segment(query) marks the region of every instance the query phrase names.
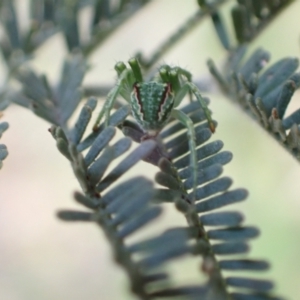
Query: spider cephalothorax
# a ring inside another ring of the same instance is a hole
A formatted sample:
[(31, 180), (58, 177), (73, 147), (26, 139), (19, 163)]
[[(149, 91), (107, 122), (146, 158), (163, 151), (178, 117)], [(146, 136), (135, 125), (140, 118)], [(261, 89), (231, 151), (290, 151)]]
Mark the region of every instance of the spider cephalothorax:
[(182, 101), (187, 93), (194, 94), (204, 112), (208, 122), (209, 127), (214, 133), (214, 124), (207, 106), (198, 89), (191, 81), (191, 74), (187, 71), (179, 67), (170, 68), (167, 64), (161, 67), (157, 76), (152, 80), (148, 82), (144, 82), (141, 70), (137, 59), (133, 58), (129, 60), (130, 69), (122, 61), (116, 64), (115, 69), (118, 74), (118, 82), (109, 93), (106, 101), (98, 117), (94, 128), (96, 129), (103, 116), (105, 116), (105, 123), (107, 126), (110, 116), (110, 112), (117, 97), (120, 95), (130, 104), (132, 114), (147, 138), (156, 136), (168, 122), (170, 118), (178, 119), (187, 128), (187, 132), (190, 152), (190, 166), (193, 182), (193, 190), (191, 202), (194, 202), (197, 183), (197, 158), (196, 151), (195, 132), (192, 120), (183, 112), (176, 108)]

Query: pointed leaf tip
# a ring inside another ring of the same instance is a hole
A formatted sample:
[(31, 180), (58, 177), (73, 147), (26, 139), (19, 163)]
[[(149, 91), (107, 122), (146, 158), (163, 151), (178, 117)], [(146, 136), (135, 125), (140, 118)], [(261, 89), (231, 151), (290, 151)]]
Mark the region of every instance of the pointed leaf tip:
[(65, 221), (71, 221), (69, 222), (78, 221), (91, 221), (92, 219), (92, 213), (79, 211), (69, 210), (62, 210), (57, 212), (57, 217), (62, 220)]
[(114, 182), (132, 167), (138, 162), (142, 159), (146, 158), (153, 151), (157, 144), (154, 140), (147, 140), (143, 142), (125, 158), (97, 185), (97, 190), (98, 192), (102, 192), (104, 190)]

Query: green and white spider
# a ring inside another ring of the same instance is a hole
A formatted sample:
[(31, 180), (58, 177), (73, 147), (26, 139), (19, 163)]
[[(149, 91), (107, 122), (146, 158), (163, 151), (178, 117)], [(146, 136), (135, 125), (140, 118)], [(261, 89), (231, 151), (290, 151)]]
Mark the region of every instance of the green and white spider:
[(102, 109), (95, 123), (94, 130), (96, 130), (103, 117), (105, 117), (105, 123), (107, 126), (110, 116), (110, 112), (118, 95), (121, 95), (130, 105), (132, 115), (139, 125), (145, 134), (145, 138), (155, 138), (168, 122), (171, 118), (178, 119), (187, 129), (190, 153), (190, 169), (192, 170), (193, 184), (192, 203), (194, 201), (197, 184), (197, 164), (195, 134), (193, 123), (191, 119), (183, 112), (177, 108), (187, 93), (194, 94), (196, 98), (203, 110), (208, 121), (209, 127), (213, 133), (215, 129), (209, 110), (196, 85), (191, 82), (191, 74), (187, 71), (179, 67), (171, 67), (167, 65), (160, 67), (158, 74), (154, 79), (148, 82), (144, 82), (140, 66), (136, 58), (133, 58), (128, 61), (130, 67), (128, 67), (122, 62), (118, 62), (115, 66), (118, 76), (118, 80), (116, 84), (109, 93)]

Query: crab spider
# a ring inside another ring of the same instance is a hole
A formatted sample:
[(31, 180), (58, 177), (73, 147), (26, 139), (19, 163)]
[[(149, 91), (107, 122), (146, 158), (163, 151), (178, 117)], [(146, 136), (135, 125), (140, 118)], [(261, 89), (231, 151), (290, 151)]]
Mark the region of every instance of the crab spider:
[(121, 95), (130, 105), (132, 114), (147, 138), (155, 138), (168, 122), (172, 118), (179, 120), (187, 129), (190, 153), (190, 169), (192, 170), (193, 184), (192, 203), (195, 199), (195, 193), (197, 185), (197, 164), (195, 134), (193, 123), (189, 117), (184, 113), (176, 108), (181, 102), (187, 93), (194, 94), (205, 114), (211, 131), (214, 132), (215, 127), (206, 104), (201, 95), (196, 85), (191, 82), (191, 74), (187, 71), (179, 67), (172, 68), (166, 64), (159, 69), (158, 75), (152, 81), (144, 82), (140, 66), (136, 58), (129, 59), (129, 68), (122, 62), (116, 63), (115, 68), (118, 74), (118, 80), (116, 84), (109, 93), (102, 109), (95, 123), (94, 130), (97, 130), (98, 125), (103, 117), (105, 117), (105, 123), (107, 126), (110, 116), (110, 112), (118, 95)]

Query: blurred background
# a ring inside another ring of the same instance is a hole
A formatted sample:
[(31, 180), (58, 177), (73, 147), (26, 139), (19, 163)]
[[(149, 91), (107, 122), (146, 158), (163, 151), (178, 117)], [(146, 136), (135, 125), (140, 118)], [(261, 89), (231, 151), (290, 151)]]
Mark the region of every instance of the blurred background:
[[(99, 228), (93, 224), (70, 224), (59, 221), (55, 215), (57, 209), (77, 207), (72, 198), (73, 191), (80, 189), (68, 162), (56, 149), (55, 142), (48, 131), (50, 125), (23, 108), (13, 105), (3, 113), (2, 121), (8, 121), (10, 126), (0, 141), (8, 146), (9, 154), (0, 173), (0, 300), (55, 299), (89, 300), (135, 299), (128, 291), (128, 285), (125, 274), (113, 261), (110, 248)], [(251, 191), (247, 201), (229, 208), (244, 212), (246, 219), (245, 224), (259, 227), (262, 235), (251, 243), (250, 257), (266, 259), (271, 262), (272, 268), (265, 276), (276, 282), (276, 294), (295, 300), (300, 298), (300, 261), (298, 257), (300, 252), (300, 164), (237, 107), (217, 92), (213, 94), (203, 93), (210, 98), (214, 118), (218, 121), (217, 133), (212, 138), (224, 140), (225, 148), (234, 154), (234, 160), (225, 167), (225, 174), (234, 179), (234, 187), (244, 187)], [(84, 84), (113, 84), (115, 80), (114, 64), (119, 60), (126, 61), (138, 51), (148, 56), (187, 18), (198, 8), (195, 0), (153, 0), (108, 39), (92, 56), (89, 61), (91, 68), (84, 80)], [(209, 57), (221, 64), (225, 54), (212, 28), (211, 20), (206, 20), (166, 54), (161, 62), (186, 68), (198, 79), (209, 78), (206, 61)], [(272, 62), (286, 56), (299, 57), (299, 27), (300, 1), (295, 1), (252, 43), (249, 52), (260, 46), (271, 52)], [(38, 51), (33, 61), (34, 69), (47, 74), (53, 83), (58, 80), (62, 61), (67, 53), (63, 38), (58, 34), (46, 42)], [(146, 175), (155, 174), (155, 169), (148, 165), (135, 167), (128, 176), (142, 172)], [(171, 212), (164, 216), (165, 225), (177, 223), (177, 213)], [(26, 1), (18, 0), (18, 13), (24, 16), (23, 21), (26, 26)], [(289, 108), (291, 112), (300, 106), (300, 100), (298, 92)], [(231, 27), (227, 5), (223, 12), (229, 27)], [(88, 23), (88, 11), (81, 17)], [(187, 267), (183, 272), (190, 272)]]

